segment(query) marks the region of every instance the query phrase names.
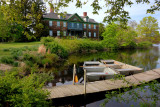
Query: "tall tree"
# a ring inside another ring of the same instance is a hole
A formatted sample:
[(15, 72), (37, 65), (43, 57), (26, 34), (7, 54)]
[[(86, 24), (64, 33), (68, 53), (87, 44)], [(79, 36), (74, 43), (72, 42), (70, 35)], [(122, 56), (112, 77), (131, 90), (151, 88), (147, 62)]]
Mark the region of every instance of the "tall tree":
[(4, 15), (4, 19), (8, 22), (15, 26), (19, 25), (21, 26), (23, 30), (22, 33), (23, 33), (22, 38), (27, 38), (28, 40), (32, 39), (36, 39), (36, 37), (40, 37), (41, 33), (42, 30), (44, 26), (43, 27), (42, 20), (43, 14), (45, 11), (45, 7), (43, 2), (41, 1), (43, 0), (12, 0), (8, 3), (3, 1), (2, 6), (2, 10)]
[(159, 29), (157, 19), (153, 18), (155, 17), (148, 16), (150, 17), (145, 17), (141, 20), (139, 25), (137, 26), (137, 30), (139, 34), (139, 37), (144, 38), (145, 38), (150, 41), (153, 42), (154, 37), (155, 37), (159, 36), (160, 38), (159, 33)]
[(131, 20), (128, 22), (128, 26), (130, 26), (132, 30), (136, 30), (138, 24), (137, 23), (135, 20)]
[(5, 22), (3, 14), (0, 10), (0, 41), (2, 41), (2, 42), (8, 39), (9, 35), (10, 27), (6, 21)]

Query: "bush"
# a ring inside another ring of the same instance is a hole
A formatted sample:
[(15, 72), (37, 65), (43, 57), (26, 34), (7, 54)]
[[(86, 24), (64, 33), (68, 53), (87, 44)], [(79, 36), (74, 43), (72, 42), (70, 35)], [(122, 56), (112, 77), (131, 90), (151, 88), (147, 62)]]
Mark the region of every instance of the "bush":
[(61, 57), (61, 58), (65, 58), (69, 55), (68, 54), (67, 50), (56, 42), (51, 42), (44, 45), (48, 48), (46, 49), (51, 51), (51, 53), (53, 53)]
[(113, 37), (113, 38), (104, 39), (102, 42), (102, 43), (106, 48), (115, 49), (119, 48), (119, 45), (117, 39)]
[(18, 107), (25, 106), (23, 107), (32, 106), (49, 106), (49, 102), (46, 101), (47, 97), (48, 99), (49, 92), (45, 91), (47, 90), (42, 89), (44, 85), (45, 82), (51, 79), (51, 77), (47, 74), (32, 74), (32, 75), (21, 78), (19, 78), (15, 72), (5, 72), (5, 76), (1, 76), (0, 81), (0, 94), (1, 92), (0, 99), (0, 103), (2, 107), (9, 106), (14, 106)]
[(24, 53), (22, 61), (23, 60), (28, 66), (32, 67), (35, 63), (36, 64), (40, 66), (42, 65), (41, 60), (45, 57), (41, 55), (36, 53)]
[(40, 41), (41, 41), (41, 43), (45, 44), (49, 42), (54, 42), (54, 38), (52, 37), (42, 37)]
[(143, 41), (145, 42), (141, 42), (137, 44), (137, 47), (140, 48), (147, 48), (152, 46), (152, 43), (148, 41)]
[(3, 51), (10, 51), (10, 49), (8, 48), (4, 48)]
[(14, 62), (14, 58), (10, 56), (4, 56), (1, 58), (1, 62), (7, 64), (11, 64), (11, 66)]
[(132, 49), (137, 47), (137, 46), (136, 42), (132, 41), (128, 43), (123, 43), (121, 46), (121, 48), (128, 48)]

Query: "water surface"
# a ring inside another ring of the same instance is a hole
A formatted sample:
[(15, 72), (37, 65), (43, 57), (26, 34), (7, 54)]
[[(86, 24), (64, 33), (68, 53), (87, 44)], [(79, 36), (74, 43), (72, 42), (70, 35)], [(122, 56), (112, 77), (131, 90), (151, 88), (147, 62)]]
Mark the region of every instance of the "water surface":
[[(55, 74), (55, 78), (51, 83), (47, 83), (49, 87), (54, 86), (64, 85), (68, 84), (72, 84), (73, 72), (73, 65), (76, 64), (77, 73), (79, 80), (79, 82), (83, 80), (83, 68), (79, 66), (83, 66), (83, 62), (86, 61), (98, 61), (102, 59), (112, 59), (136, 66), (142, 68), (144, 68), (144, 71), (151, 70), (151, 69), (160, 68), (160, 45), (154, 45), (154, 47), (147, 49), (139, 49), (133, 50), (135, 49), (129, 50), (119, 50), (107, 52), (102, 52), (82, 54), (81, 53), (75, 54), (70, 55), (67, 60), (60, 64), (58, 64), (57, 68), (55, 68), (53, 69), (59, 71)], [(123, 103), (118, 103), (113, 99), (108, 103), (105, 105), (108, 107), (127, 107), (131, 105), (138, 106), (138, 102), (131, 101), (127, 104), (122, 102)], [(88, 107), (97, 107), (104, 102), (105, 95), (104, 97), (104, 92), (103, 95), (99, 95), (102, 97), (93, 98), (93, 101), (88, 101), (90, 102), (85, 105)], [(76, 104), (79, 106), (84, 105), (82, 104)], [(70, 105), (72, 105), (71, 103)], [(78, 101), (78, 98), (77, 99)]]

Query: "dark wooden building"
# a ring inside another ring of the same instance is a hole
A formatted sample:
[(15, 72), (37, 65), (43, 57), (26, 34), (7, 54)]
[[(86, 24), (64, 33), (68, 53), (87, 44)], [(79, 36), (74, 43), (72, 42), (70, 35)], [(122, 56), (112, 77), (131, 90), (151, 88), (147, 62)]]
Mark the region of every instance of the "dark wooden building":
[(77, 13), (73, 14), (65, 14), (62, 16), (51, 11), (49, 12), (51, 13), (46, 13), (43, 17), (45, 22), (49, 28), (49, 35), (55, 37), (59, 37), (64, 36), (62, 37), (73, 36), (77, 36), (81, 38), (84, 37), (92, 38), (97, 39), (99, 39), (99, 23), (98, 23), (93, 19), (92, 19), (87, 16), (87, 12), (85, 12), (84, 11), (83, 16), (79, 16)]

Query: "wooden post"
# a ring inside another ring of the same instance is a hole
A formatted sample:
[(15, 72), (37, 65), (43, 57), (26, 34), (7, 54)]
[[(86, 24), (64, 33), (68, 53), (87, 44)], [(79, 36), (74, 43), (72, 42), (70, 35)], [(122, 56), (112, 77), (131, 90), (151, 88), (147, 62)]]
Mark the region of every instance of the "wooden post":
[(84, 95), (86, 98), (86, 69), (84, 69)]
[(76, 71), (75, 65), (74, 63), (73, 72), (73, 86), (75, 83), (74, 79), (75, 77), (75, 71), (76, 73), (75, 69)]

